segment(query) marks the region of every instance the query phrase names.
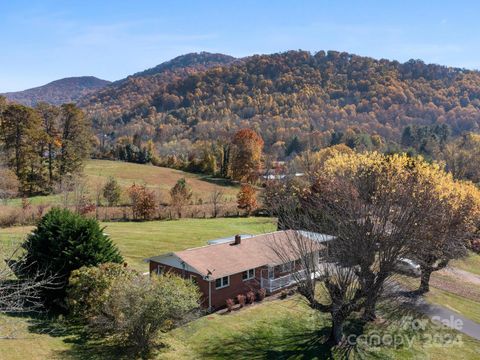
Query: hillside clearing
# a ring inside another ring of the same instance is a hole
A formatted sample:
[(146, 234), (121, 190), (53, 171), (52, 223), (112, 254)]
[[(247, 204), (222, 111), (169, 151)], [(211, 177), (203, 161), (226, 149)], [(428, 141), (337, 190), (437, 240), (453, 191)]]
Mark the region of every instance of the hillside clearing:
[[(194, 201), (208, 202), (211, 193), (218, 187), (224, 194), (226, 201), (234, 201), (239, 187), (231, 185), (225, 185), (225, 179), (214, 179), (205, 175), (189, 173), (184, 171), (144, 164), (129, 163), (120, 161), (100, 160), (88, 160), (85, 165), (84, 176), (87, 186), (87, 194), (94, 199), (96, 190), (105, 184), (107, 180), (110, 176), (115, 178), (124, 189), (134, 184), (144, 185), (153, 190), (158, 191), (162, 198), (162, 202), (169, 202), (169, 196), (168, 192), (180, 178), (185, 178), (192, 189)], [(27, 198), (32, 205), (53, 205), (62, 204), (63, 198), (62, 194), (53, 194), (44, 196), (34, 196)], [(20, 206), (23, 200), (18, 198), (8, 201), (9, 206)], [(127, 199), (124, 194), (122, 201), (126, 203)]]

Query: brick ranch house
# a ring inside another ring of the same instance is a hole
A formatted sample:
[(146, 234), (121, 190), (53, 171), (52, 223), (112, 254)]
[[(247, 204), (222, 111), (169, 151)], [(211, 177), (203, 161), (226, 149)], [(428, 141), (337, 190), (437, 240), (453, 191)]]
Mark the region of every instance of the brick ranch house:
[(292, 273), (302, 271), (299, 267), (298, 259), (295, 259), (295, 251), (292, 250), (287, 263), (284, 256), (279, 256), (274, 246), (284, 246), (286, 250), (291, 244), (293, 236), (301, 236), (307, 241), (311, 241), (315, 252), (315, 259), (319, 262), (319, 252), (326, 248), (322, 242), (333, 240), (331, 236), (302, 231), (286, 230), (243, 238), (239, 234), (233, 238), (210, 241), (209, 245), (161, 255), (146, 259), (149, 263), (150, 274), (160, 274), (166, 272), (172, 272), (184, 278), (190, 279), (198, 285), (202, 295), (202, 306), (211, 311), (224, 307), (228, 298), (234, 299), (238, 294), (245, 294), (249, 291), (257, 291), (261, 288), (265, 288), (267, 295), (277, 292), (294, 284), (295, 279)]

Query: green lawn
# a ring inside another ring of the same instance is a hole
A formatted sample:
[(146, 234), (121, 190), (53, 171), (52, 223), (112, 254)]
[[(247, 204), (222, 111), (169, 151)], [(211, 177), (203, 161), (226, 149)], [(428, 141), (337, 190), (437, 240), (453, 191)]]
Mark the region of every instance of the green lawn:
[[(164, 253), (181, 250), (192, 247), (206, 245), (207, 240), (240, 234), (255, 234), (274, 231), (277, 227), (271, 218), (251, 218), (188, 219), (165, 221), (137, 222), (118, 222), (102, 223), (106, 232), (118, 246), (126, 261), (133, 267), (146, 272), (147, 266), (142, 259)], [(0, 242), (20, 241), (33, 227), (25, 226), (0, 229)]]

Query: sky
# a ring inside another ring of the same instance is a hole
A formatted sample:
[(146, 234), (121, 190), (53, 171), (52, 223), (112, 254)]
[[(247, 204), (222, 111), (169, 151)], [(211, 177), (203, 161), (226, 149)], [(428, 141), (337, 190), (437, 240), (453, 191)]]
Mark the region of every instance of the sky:
[(338, 50), (376, 58), (394, 59), (402, 62), (411, 59), (421, 59), (425, 62), (480, 70), (480, 1), (406, 0), (345, 0), (341, 1), (327, 0), (308, 1), (304, 0), (223, 0), (129, 0), (42, 0), (0, 0), (0, 92), (23, 90), (65, 77), (90, 75), (109, 80), (117, 80), (185, 53), (202, 51), (217, 52), (239, 57), (301, 49), (316, 52), (320, 50)]

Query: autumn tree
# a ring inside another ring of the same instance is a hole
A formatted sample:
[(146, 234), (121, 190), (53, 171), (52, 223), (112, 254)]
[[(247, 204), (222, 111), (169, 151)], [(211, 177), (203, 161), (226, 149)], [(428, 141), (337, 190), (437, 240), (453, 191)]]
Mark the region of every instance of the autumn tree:
[(102, 190), (103, 196), (107, 201), (108, 205), (109, 206), (113, 206), (117, 205), (120, 200), (122, 192), (122, 190), (116, 179), (113, 177), (109, 177)]
[(171, 202), (171, 206), (175, 208), (177, 212), (178, 217), (181, 218), (182, 216), (182, 210), (184, 206), (188, 205), (193, 194), (191, 188), (187, 183), (185, 178), (180, 178), (177, 182), (171, 189), (170, 192)]
[(242, 184), (239, 192), (237, 195), (237, 207), (240, 209), (245, 210), (246, 214), (250, 216), (251, 212), (257, 208), (256, 191), (254, 187), (248, 184)]
[(423, 293), (428, 292), (431, 274), (446, 267), (452, 259), (460, 258), (467, 255), (467, 249), (470, 239), (474, 238), (480, 226), (480, 190), (474, 184), (454, 180), (451, 174), (446, 173), (436, 164), (428, 166), (417, 163), (416, 167), (417, 173), (417, 181), (419, 189), (423, 189), (422, 197), (415, 197), (412, 202), (425, 210), (416, 222), (421, 225), (417, 230), (415, 238), (418, 245), (410, 252), (409, 257), (415, 260), (420, 265), (421, 273), (421, 279), (418, 292)]
[[(438, 217), (436, 210), (445, 205), (445, 197), (434, 190), (436, 184), (444, 191), (455, 185), (440, 186), (445, 183), (438, 175), (439, 168), (424, 161), (420, 158), (410, 158), (405, 155), (384, 156), (377, 153), (359, 154), (338, 154), (326, 161), (309, 186), (299, 187), (296, 191), (279, 193), (276, 199), (268, 204), (275, 214), (282, 214), (281, 218), (284, 227), (334, 235), (335, 239), (330, 242), (326, 256), (327, 269), (321, 270), (327, 274), (321, 281), (329, 294), (330, 302), (319, 301), (316, 296), (315, 283), (307, 279), (299, 279), (299, 291), (308, 300), (311, 307), (317, 310), (331, 312), (333, 324), (332, 336), (336, 344), (341, 338), (342, 322), (354, 311), (362, 310), (365, 320), (375, 319), (376, 303), (382, 298), (391, 302), (393, 291), (386, 292), (397, 269), (397, 261), (403, 257), (421, 258), (423, 253), (432, 255), (432, 247), (438, 246), (433, 237), (441, 236), (441, 231), (446, 231), (446, 226), (454, 225), (452, 232), (447, 232), (445, 239), (454, 235), (463, 239), (467, 232), (465, 226), (454, 226), (459, 221), (464, 224), (464, 211), (447, 205), (449, 212), (442, 211)], [(471, 209), (471, 201), (461, 196), (459, 200), (467, 209)], [(304, 248), (296, 241), (292, 247), (302, 252)], [(463, 245), (450, 243), (452, 248)], [(308, 258), (308, 252), (302, 255)], [(443, 224), (442, 218), (448, 219)]]
[(133, 218), (137, 220), (139, 219), (146, 220), (153, 218), (156, 208), (156, 200), (155, 193), (152, 191), (147, 189), (146, 186), (133, 184), (128, 190), (127, 192), (130, 198), (133, 215)]
[(464, 135), (459, 139), (451, 143), (447, 144), (443, 153), (443, 157), (446, 163), (446, 169), (452, 173), (455, 178), (460, 179), (468, 179), (475, 183), (480, 183), (480, 134), (469, 133), (469, 134)]
[(251, 182), (255, 180), (260, 169), (262, 152), (264, 143), (261, 137), (254, 131), (250, 129), (242, 129), (235, 133), (232, 142), (234, 148), (231, 160), (231, 165), (232, 177), (234, 180)]

